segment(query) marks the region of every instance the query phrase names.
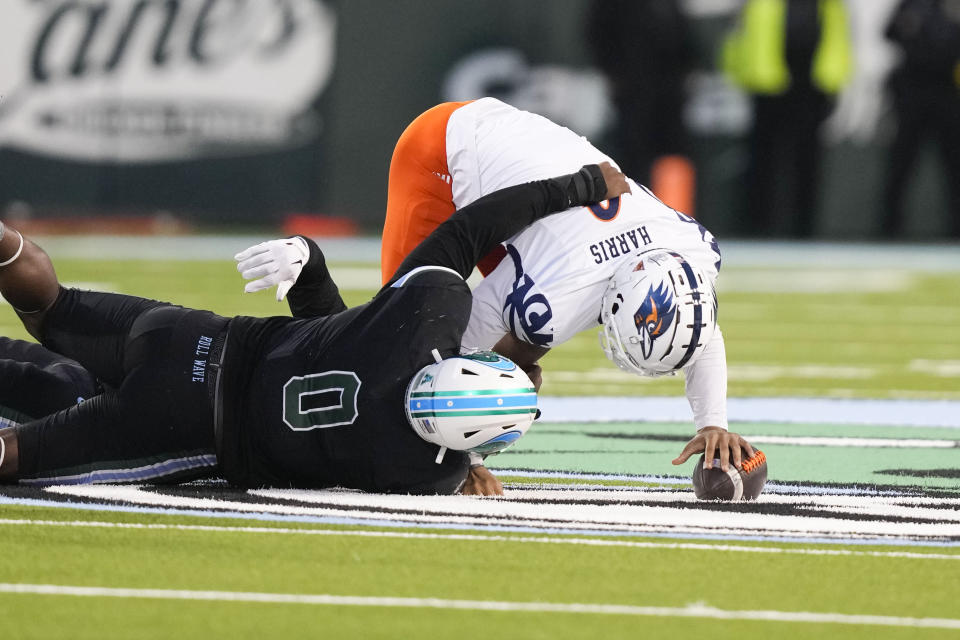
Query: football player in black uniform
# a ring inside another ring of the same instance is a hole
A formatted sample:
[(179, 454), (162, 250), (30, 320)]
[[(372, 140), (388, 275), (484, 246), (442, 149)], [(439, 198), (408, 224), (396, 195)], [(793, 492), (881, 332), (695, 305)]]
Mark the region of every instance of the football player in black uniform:
[(437, 357), (455, 358), (470, 314), (471, 294), (464, 281), (480, 257), (530, 223), (550, 213), (612, 197), (629, 190), (623, 176), (611, 166), (588, 165), (575, 174), (521, 185), (486, 196), (455, 214), (407, 257), (393, 278), (369, 303), (346, 310), (318, 247), (310, 242), (307, 263), (288, 296), (294, 317), (234, 318), (125, 295), (60, 288), (47, 254), (13, 229), (0, 230), (0, 292), (17, 311), (29, 332), (51, 350), (77, 360), (108, 387), (102, 394), (40, 419), (0, 431), (0, 480), (36, 484), (107, 482), (172, 482), (219, 473), (236, 486), (348, 487), (381, 492), (454, 493), (462, 486), (468, 473), (468, 455), (454, 450), (437, 462), (436, 448), (414, 430), (405, 401), (411, 380)]
[(78, 363), (53, 352), (36, 343), (0, 337), (0, 412), (0, 427), (21, 423), (35, 417), (42, 417), (73, 405), (97, 394), (99, 386), (93, 376)]

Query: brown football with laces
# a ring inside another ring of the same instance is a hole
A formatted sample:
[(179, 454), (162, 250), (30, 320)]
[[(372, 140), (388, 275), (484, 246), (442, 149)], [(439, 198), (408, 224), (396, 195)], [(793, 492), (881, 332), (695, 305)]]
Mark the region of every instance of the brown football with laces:
[(730, 501), (753, 500), (759, 496), (765, 485), (768, 473), (766, 456), (762, 451), (756, 450), (753, 457), (742, 461), (742, 468), (738, 470), (731, 462), (729, 471), (725, 472), (721, 469), (719, 457), (714, 459), (712, 469), (704, 468), (705, 456), (701, 455), (695, 466), (692, 478), (695, 494), (698, 499)]

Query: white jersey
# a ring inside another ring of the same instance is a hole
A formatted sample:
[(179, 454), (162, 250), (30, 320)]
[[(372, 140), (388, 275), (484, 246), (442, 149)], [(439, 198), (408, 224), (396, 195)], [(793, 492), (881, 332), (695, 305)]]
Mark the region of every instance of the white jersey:
[[(505, 334), (512, 332), (520, 339), (545, 348), (565, 342), (585, 329), (598, 326), (601, 298), (610, 278), (622, 262), (652, 249), (668, 249), (679, 253), (702, 270), (714, 286), (720, 266), (720, 252), (714, 237), (694, 219), (667, 207), (645, 188), (630, 182), (632, 192), (591, 207), (577, 207), (540, 220), (504, 243), (508, 255), (497, 268), (474, 289), (474, 301), (469, 325), (463, 339), (463, 347), (490, 348)], [(446, 132), (447, 161), (452, 183), (454, 205), (458, 209), (498, 189), (578, 171), (584, 164), (615, 163), (581, 136), (538, 115), (516, 109), (493, 98), (483, 98), (458, 109), (450, 116)], [(720, 330), (701, 358), (716, 370), (707, 375), (687, 374), (687, 391), (698, 428), (709, 425), (726, 427), (726, 376), (725, 353), (719, 359), (708, 351), (724, 350)]]

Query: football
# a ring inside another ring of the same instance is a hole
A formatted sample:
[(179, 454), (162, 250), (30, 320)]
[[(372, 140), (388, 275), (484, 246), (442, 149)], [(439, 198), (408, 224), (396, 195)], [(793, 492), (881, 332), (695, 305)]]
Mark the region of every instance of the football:
[(729, 471), (725, 472), (720, 468), (720, 459), (714, 458), (712, 470), (704, 468), (705, 456), (701, 455), (694, 469), (692, 479), (696, 498), (703, 500), (718, 500), (729, 501), (754, 500), (759, 496), (765, 485), (767, 477), (767, 463), (765, 453), (756, 449), (754, 456), (742, 461), (742, 469), (738, 470), (731, 463)]

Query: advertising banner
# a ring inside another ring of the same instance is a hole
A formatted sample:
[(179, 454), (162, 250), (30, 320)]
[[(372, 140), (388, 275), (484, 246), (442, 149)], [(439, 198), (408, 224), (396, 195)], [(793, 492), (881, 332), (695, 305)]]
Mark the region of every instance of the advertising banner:
[(273, 150), (304, 143), (318, 136), (322, 123), (312, 104), (329, 83), (333, 69), (336, 20), (328, 5), (312, 0), (245, 2), (188, 1), (92, 2), (77, 0), (31, 2), (12, 0), (5, 2), (0, 27), (0, 81), (0, 144), (25, 152), (73, 161), (134, 163), (163, 162)]

